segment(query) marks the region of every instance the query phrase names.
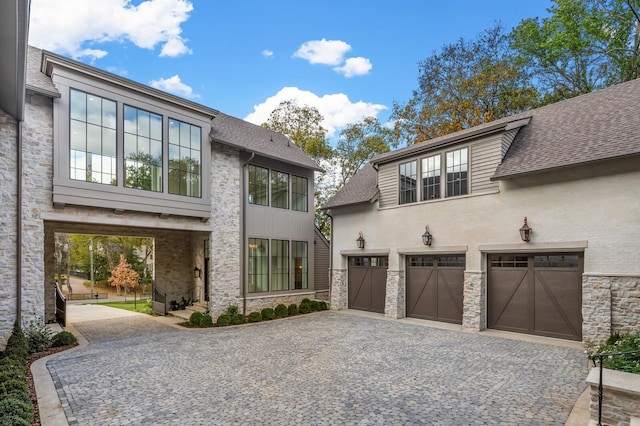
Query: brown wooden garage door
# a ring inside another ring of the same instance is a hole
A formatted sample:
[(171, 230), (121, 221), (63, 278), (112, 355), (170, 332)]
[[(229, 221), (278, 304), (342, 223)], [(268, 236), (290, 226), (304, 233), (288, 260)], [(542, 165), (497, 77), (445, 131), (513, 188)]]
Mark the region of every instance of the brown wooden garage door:
[(407, 299), (407, 316), (417, 318), (462, 324), (464, 270), (465, 266), (465, 255), (442, 255), (440, 256), (407, 256), (407, 277), (406, 281)]
[(583, 256), (581, 252), (572, 254), (489, 255), (487, 300), (488, 328), (574, 340), (582, 340), (582, 286)]
[(348, 284), (348, 308), (352, 309), (384, 313), (386, 293), (386, 284), (388, 261), (388, 257), (383, 256), (379, 257), (349, 257)]

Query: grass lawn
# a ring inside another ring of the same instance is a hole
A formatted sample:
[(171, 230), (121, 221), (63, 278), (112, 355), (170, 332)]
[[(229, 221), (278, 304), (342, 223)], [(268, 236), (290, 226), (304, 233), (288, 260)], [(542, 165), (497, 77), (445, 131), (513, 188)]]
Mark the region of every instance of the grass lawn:
[(152, 310), (151, 303), (146, 300), (137, 300), (134, 304), (134, 300), (127, 300), (129, 301), (110, 302), (106, 302), (96, 303), (96, 304), (110, 307), (148, 314), (152, 314)]

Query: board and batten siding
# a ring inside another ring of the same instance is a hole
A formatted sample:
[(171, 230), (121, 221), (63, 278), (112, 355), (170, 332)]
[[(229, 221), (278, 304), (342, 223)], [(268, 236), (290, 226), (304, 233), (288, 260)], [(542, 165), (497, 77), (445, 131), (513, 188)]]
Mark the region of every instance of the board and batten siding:
[(329, 289), (329, 278), (330, 256), (330, 244), (316, 227), (314, 237), (315, 255), (314, 280), (314, 288), (316, 291), (327, 290)]
[(398, 162), (393, 163), (385, 164), (379, 166), (378, 174), (379, 204), (380, 208), (398, 206)]

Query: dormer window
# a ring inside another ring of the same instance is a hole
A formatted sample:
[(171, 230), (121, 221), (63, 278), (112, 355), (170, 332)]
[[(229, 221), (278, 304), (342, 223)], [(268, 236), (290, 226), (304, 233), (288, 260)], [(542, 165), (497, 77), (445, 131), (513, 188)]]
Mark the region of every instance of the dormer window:
[(449, 197), (469, 194), (468, 193), (468, 148), (464, 148), (454, 151), (446, 152), (446, 180), (447, 189), (446, 196)]
[(409, 162), (400, 164), (399, 169), (400, 182), (399, 193), (399, 203), (402, 204), (412, 203), (417, 201), (417, 193), (416, 195), (417, 188), (416, 184), (417, 176), (417, 161), (411, 161)]
[(441, 174), (440, 160), (441, 156), (436, 154), (435, 156), (428, 157), (421, 160), (422, 176), (422, 201), (436, 199), (440, 198)]

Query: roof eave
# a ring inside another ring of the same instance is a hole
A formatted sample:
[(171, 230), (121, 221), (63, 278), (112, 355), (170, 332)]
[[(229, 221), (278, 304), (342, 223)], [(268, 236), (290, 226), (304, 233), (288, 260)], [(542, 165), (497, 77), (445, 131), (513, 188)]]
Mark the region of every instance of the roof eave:
[(30, 2), (26, 0), (2, 2), (0, 6), (0, 37), (3, 41), (0, 45), (0, 83), (0, 108), (17, 120), (22, 121), (24, 116), (26, 76), (27, 72), (27, 45), (29, 21)]
[(51, 98), (60, 98), (61, 94), (57, 91), (52, 91), (44, 89), (34, 86), (30, 85), (26, 85), (26, 92), (28, 93), (40, 95)]

